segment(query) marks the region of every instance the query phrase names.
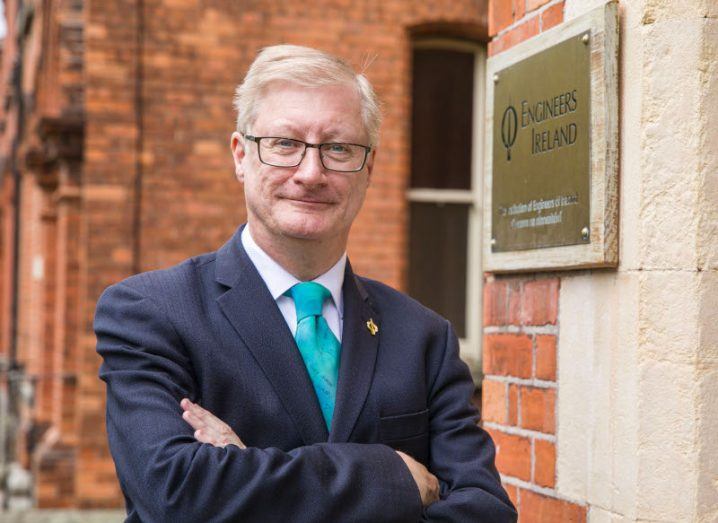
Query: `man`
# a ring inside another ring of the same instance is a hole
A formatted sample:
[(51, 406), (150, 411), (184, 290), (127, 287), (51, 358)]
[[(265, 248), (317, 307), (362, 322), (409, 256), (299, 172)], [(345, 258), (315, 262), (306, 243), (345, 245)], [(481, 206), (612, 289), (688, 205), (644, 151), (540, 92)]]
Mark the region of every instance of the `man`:
[(293, 46), (274, 46), (261, 51), (237, 92), (238, 126), (230, 141), (238, 180), (244, 184), (248, 221), (218, 252), (199, 256), (170, 269), (137, 275), (106, 290), (98, 304), (95, 325), (102, 362), (100, 376), (107, 384), (107, 422), (110, 446), (127, 504), (128, 521), (290, 521), (294, 522), (389, 521), (515, 521), (516, 515), (494, 468), (494, 447), (488, 435), (477, 426), (470, 398), (473, 387), (467, 368), (459, 359), (457, 339), (448, 322), (407, 297), (379, 283), (355, 276), (345, 254), (350, 227), (362, 204), (372, 173), (379, 126), (378, 104), (369, 82), (339, 60), (316, 50)]

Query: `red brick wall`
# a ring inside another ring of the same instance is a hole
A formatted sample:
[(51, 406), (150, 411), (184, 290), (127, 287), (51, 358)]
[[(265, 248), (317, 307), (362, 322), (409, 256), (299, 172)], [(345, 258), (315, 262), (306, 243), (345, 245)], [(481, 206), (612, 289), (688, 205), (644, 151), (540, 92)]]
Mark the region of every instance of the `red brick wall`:
[[(484, 426), (491, 434), (497, 446), (497, 465), (506, 488), (519, 511), (519, 521), (529, 523), (582, 522), (586, 520), (586, 507), (564, 500), (556, 490), (556, 453), (557, 397), (561, 387), (557, 380), (557, 343), (559, 335), (558, 314), (560, 278), (552, 275), (538, 275), (499, 277), (487, 274), (484, 290), (484, 333), (482, 418)], [(489, 29), (492, 39), (489, 45), (489, 55), (495, 55), (562, 22), (564, 2), (553, 0), (491, 0), (489, 4)]]
[(0, 220), (0, 329), (0, 357), (4, 360), (8, 357), (11, 335), (11, 297), (12, 281), (14, 217), (12, 211), (12, 197), (14, 189), (10, 176), (5, 176), (0, 183)]
[[(17, 360), (25, 382), (34, 393), (31, 401), (23, 400), (19, 406), (21, 419), (13, 438), (16, 461), (33, 472), (37, 506), (71, 506), (75, 503), (73, 480), (76, 466), (73, 443), (78, 434), (74, 421), (75, 399), (73, 388), (77, 375), (76, 356), (78, 284), (78, 260), (81, 250), (78, 241), (78, 189), (83, 103), (82, 2), (47, 2), (38, 4), (21, 38), (24, 52), (20, 61), (16, 24), (18, 3), (11, 0), (4, 3), (8, 31), (4, 42), (1, 90), (9, 102), (0, 113), (0, 153), (4, 157), (0, 195), (2, 230), (0, 305), (0, 354), (8, 355), (12, 329), (12, 278), (14, 194), (12, 165), (17, 166), (22, 178), (19, 265)], [(18, 135), (18, 97), (11, 79), (11, 70), (15, 62), (22, 63), (24, 114), (22, 135)], [(68, 200), (74, 201), (73, 212), (68, 212)], [(17, 139), (19, 144), (16, 154), (12, 146)]]
[(484, 426), (491, 434), (497, 446), (497, 465), (510, 495), (518, 508), (521, 521), (530, 522), (585, 521), (585, 508), (562, 500), (555, 490), (556, 436), (556, 403), (558, 391), (556, 357), (557, 340), (559, 332), (557, 322), (560, 279), (552, 276), (536, 277), (496, 277), (489, 275), (484, 288), (484, 340), (482, 418)]
[(104, 384), (96, 377), (100, 361), (95, 352), (95, 341), (92, 330), (95, 303), (104, 288), (133, 272), (133, 246), (134, 186), (138, 159), (137, 138), (138, 123), (135, 105), (135, 80), (138, 70), (136, 49), (137, 31), (137, 3), (133, 0), (120, 0), (112, 2), (88, 1), (85, 5), (85, 133), (83, 175), (81, 190), (82, 214), (80, 228), (80, 243), (84, 251), (79, 263), (78, 377), (75, 431), (77, 435), (77, 470), (74, 479), (76, 507), (88, 508), (120, 505), (120, 494), (106, 442), (104, 415)]
[[(351, 237), (350, 254), (357, 271), (400, 288), (405, 284), (407, 219), (405, 191), (409, 179), (411, 39), (419, 35), (457, 37), (485, 43), (491, 30), (490, 54), (495, 54), (562, 21), (563, 3), (515, 0), (487, 2), (483, 0), (379, 1), (357, 4), (328, 0), (309, 3), (215, 1), (201, 8), (195, 0), (145, 0), (141, 26), (137, 0), (86, 1), (80, 24), (84, 37), (83, 67), (72, 67), (76, 34), (49, 23), (51, 39), (68, 38), (62, 54), (46, 59), (38, 101), (48, 114), (61, 115), (81, 101), (85, 119), (84, 163), (73, 167), (73, 176), (62, 176), (55, 196), (51, 229), (58, 237), (42, 241), (53, 278), (44, 283), (39, 306), (26, 305), (26, 322), (36, 314), (44, 340), (36, 350), (37, 374), (52, 370), (52, 385), (40, 384), (44, 421), (51, 422), (60, 439), (43, 442), (33, 458), (40, 506), (113, 507), (122, 503), (104, 432), (104, 385), (97, 379), (98, 359), (91, 327), (96, 299), (105, 287), (133, 272), (167, 266), (193, 254), (218, 247), (244, 218), (242, 189), (234, 180), (227, 139), (233, 129), (232, 92), (260, 47), (282, 42), (315, 46), (339, 54), (357, 66), (374, 59), (367, 72), (384, 103), (385, 121), (372, 186)], [(561, 501), (555, 491), (556, 361), (558, 278), (490, 278), (486, 286), (484, 420), (498, 444), (498, 466), (524, 521), (581, 521), (586, 509)], [(77, 28), (79, 22), (70, 2), (49, 2), (54, 11), (43, 15)], [(132, 226), (136, 203), (140, 205), (139, 236)], [(141, 200), (134, 186), (140, 170), (142, 174)], [(9, 204), (3, 207), (6, 232)], [(8, 266), (4, 257), (2, 272), (7, 275)], [(138, 119), (136, 93), (141, 103)]]
[(489, 55), (494, 55), (503, 51), (562, 22), (563, 18), (564, 1), (548, 0), (490, 0), (489, 5), (489, 31), (492, 39), (489, 45)]

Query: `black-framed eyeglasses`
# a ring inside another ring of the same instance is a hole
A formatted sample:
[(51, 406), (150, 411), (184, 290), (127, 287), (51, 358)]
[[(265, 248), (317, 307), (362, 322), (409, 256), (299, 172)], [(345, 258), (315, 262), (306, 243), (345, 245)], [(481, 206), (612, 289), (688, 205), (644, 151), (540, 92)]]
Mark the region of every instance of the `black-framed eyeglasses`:
[(318, 148), (320, 160), (325, 169), (338, 172), (359, 172), (364, 168), (371, 146), (349, 143), (341, 143), (337, 142), (314, 144), (284, 137), (260, 137), (244, 134), (244, 138), (257, 143), (259, 160), (264, 164), (276, 167), (285, 167), (289, 168), (298, 166), (304, 158), (307, 148)]

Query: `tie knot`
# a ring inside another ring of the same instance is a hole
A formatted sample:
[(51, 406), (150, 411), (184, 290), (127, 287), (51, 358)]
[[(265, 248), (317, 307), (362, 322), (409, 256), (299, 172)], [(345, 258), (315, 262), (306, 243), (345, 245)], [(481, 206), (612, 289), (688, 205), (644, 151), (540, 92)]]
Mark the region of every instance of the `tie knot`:
[(293, 286), (287, 293), (291, 295), (294, 301), (297, 315), (297, 322), (309, 316), (317, 316), (321, 315), (324, 301), (331, 296), (329, 290), (320, 284), (315, 282), (301, 282)]

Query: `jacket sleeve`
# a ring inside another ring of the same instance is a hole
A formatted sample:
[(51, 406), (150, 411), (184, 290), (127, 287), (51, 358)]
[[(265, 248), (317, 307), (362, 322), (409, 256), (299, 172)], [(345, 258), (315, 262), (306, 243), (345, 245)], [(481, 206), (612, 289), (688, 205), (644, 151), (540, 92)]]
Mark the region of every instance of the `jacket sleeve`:
[(219, 448), (197, 442), (190, 426), (183, 421), (179, 402), (183, 397), (196, 398), (196, 386), (191, 359), (170, 320), (158, 303), (127, 284), (122, 283), (107, 289), (98, 302), (94, 325), (97, 338), (97, 349), (103, 360), (99, 375), (107, 384), (107, 428), (110, 447), (122, 489), (128, 501), (128, 510), (136, 513), (137, 519), (148, 522), (247, 521), (417, 521), (421, 516), (421, 502), (417, 487), (402, 460), (391, 448), (378, 444), (319, 444), (302, 447), (286, 452), (276, 448)]
[(441, 499), (424, 510), (421, 521), (476, 521), (496, 523), (514, 522), (518, 519), (515, 509), (502, 485), (494, 463), (495, 447), (488, 433), (477, 425), (478, 414), (471, 401), (474, 387), (468, 368), (459, 357), (459, 343), (453, 330), (447, 321), (445, 348), (438, 357), (442, 359), (431, 363), (439, 369), (430, 387), (429, 407), (431, 440), (429, 470), (439, 478), (441, 489)]

